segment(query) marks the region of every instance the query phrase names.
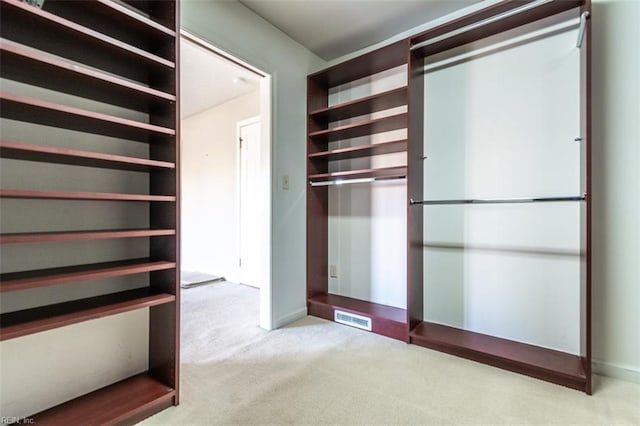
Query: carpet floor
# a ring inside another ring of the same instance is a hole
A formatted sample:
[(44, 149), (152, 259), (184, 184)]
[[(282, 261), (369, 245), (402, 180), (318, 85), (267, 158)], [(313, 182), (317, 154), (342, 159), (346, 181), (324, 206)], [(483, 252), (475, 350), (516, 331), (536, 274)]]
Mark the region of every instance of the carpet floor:
[(306, 317), (286, 327), (269, 332), (258, 327), (258, 289), (222, 282), (182, 291), (181, 405), (166, 410), (144, 421), (145, 425), (227, 424), (232, 425), (300, 425), (483, 424), (640, 425), (640, 385), (595, 375), (595, 392), (593, 396), (523, 376), (312, 317)]

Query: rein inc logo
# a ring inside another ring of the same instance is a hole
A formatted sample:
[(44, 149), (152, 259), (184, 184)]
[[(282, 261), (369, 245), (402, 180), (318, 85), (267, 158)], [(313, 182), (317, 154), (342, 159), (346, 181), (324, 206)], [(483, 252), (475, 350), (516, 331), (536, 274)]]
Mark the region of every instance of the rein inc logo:
[(4, 416), (0, 417), (0, 424), (4, 425), (17, 424), (15, 425), (30, 424), (35, 424), (35, 419), (31, 417), (25, 417), (7, 416)]

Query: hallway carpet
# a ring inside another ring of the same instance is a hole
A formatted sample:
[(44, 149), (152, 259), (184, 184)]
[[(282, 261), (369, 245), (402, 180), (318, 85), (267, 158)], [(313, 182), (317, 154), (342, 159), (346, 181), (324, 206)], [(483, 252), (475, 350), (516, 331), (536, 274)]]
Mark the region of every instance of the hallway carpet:
[(478, 424), (640, 425), (640, 385), (595, 375), (595, 394), (591, 396), (555, 385), (312, 317), (307, 317), (279, 330), (268, 332), (258, 327), (258, 290), (250, 287), (224, 282), (182, 291), (182, 340), (181, 405), (166, 410), (144, 421), (144, 425), (204, 425), (211, 424), (256, 425), (379, 425), (406, 424), (417, 425)]

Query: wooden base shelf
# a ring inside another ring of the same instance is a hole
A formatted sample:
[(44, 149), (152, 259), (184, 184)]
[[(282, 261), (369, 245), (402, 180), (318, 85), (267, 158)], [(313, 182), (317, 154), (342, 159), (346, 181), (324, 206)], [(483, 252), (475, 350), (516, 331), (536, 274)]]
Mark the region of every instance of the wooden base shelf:
[(310, 160), (327, 160), (329, 161), (349, 159), (400, 152), (406, 152), (408, 141), (405, 139), (374, 144), (343, 148), (319, 152), (311, 154), (308, 156)]
[(308, 299), (308, 314), (332, 321), (334, 320), (334, 310), (339, 310), (371, 318), (372, 320), (372, 332), (400, 340), (406, 341), (407, 335), (406, 310), (394, 307), (374, 303), (338, 295), (329, 294), (313, 297)]
[(400, 106), (406, 105), (407, 99), (407, 87), (400, 88), (369, 96), (352, 101), (321, 109), (312, 112), (308, 115), (316, 121), (326, 123), (355, 117)]
[(133, 201), (156, 202), (176, 202), (176, 196), (136, 194), (106, 193), (79, 192), (43, 191), (2, 189), (0, 192), (0, 198), (38, 199), (82, 200), (113, 201)]
[(410, 343), (433, 349), (512, 371), (586, 392), (586, 376), (581, 357), (563, 352), (456, 328), (433, 323), (421, 322), (410, 334)]
[(95, 134), (145, 142), (149, 142), (150, 133), (159, 136), (175, 136), (175, 130), (168, 128), (77, 108), (36, 99), (13, 95), (6, 93), (0, 93), (0, 109), (3, 117), (20, 121), (52, 126)]
[(99, 296), (19, 311), (11, 312), (0, 315), (0, 341), (7, 340), (94, 319), (126, 312), (138, 309), (150, 307), (175, 301), (175, 295), (163, 293), (155, 294), (148, 288), (133, 290)]
[(134, 424), (172, 405), (175, 394), (175, 390), (155, 380), (148, 373), (143, 373), (116, 383), (47, 410), (33, 416), (34, 424), (51, 425), (97, 425)]
[(151, 237), (158, 236), (170, 236), (176, 233), (175, 229), (137, 229), (135, 230), (114, 230), (92, 231), (51, 232), (31, 233), (0, 234), (0, 244), (21, 243), (50, 242), (75, 241), (88, 240), (126, 238)]
[(309, 138), (316, 142), (331, 142), (346, 139), (372, 135), (379, 133), (406, 128), (408, 123), (408, 113), (401, 113), (360, 123), (344, 125), (329, 129), (309, 133)]
[(82, 281), (110, 278), (120, 276), (136, 274), (176, 268), (176, 263), (167, 261), (154, 261), (150, 259), (136, 259), (129, 260), (63, 267), (0, 274), (0, 292), (10, 292)]

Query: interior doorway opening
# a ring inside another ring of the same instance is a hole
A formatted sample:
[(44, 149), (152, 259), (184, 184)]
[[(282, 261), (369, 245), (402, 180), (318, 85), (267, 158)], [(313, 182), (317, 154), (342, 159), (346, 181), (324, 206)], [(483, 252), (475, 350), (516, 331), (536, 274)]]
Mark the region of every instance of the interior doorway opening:
[(206, 41), (181, 30), (181, 177), (181, 268), (184, 288), (207, 284), (221, 280), (260, 288), (260, 327), (271, 329), (270, 241), (271, 183), (271, 80), (268, 74), (220, 50)]

